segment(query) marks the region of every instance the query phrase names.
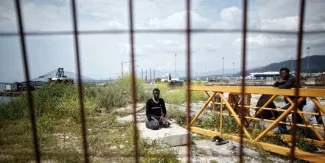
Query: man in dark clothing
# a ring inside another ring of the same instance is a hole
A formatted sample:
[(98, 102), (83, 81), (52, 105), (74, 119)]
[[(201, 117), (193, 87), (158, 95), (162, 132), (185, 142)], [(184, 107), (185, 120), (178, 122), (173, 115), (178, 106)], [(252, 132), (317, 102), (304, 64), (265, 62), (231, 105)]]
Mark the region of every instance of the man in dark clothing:
[(296, 86), (296, 77), (295, 77), (290, 74), (289, 73), (289, 69), (287, 68), (281, 68), (280, 71), (281, 79), (275, 82), (273, 86), (276, 87), (280, 88), (281, 89), (289, 89)]
[[(259, 115), (255, 116), (258, 118), (269, 119), (271, 119), (275, 117), (274, 115), (275, 115), (274, 111), (268, 110), (262, 110)], [(257, 102), (256, 107), (261, 107), (273, 96), (271, 95), (263, 94), (259, 99)], [(267, 108), (271, 108), (276, 109), (276, 106), (273, 101), (266, 106)], [(256, 112), (260, 110), (256, 109)]]
[[(281, 79), (275, 82), (273, 86), (282, 89), (290, 89), (296, 87), (296, 77), (295, 77), (290, 74), (289, 73), (289, 69), (287, 68), (281, 68), (280, 71)], [(284, 134), (288, 133), (287, 128), (285, 124), (278, 124), (278, 132)], [(286, 110), (291, 106), (289, 102), (285, 99), (286, 105), (280, 109), (284, 109)], [(301, 110), (304, 104), (304, 102), (298, 106), (300, 110)], [(282, 112), (278, 112), (277, 115), (278, 118), (280, 116), (284, 113)], [(294, 96), (290, 96), (288, 97), (292, 100), (294, 100), (295, 97)], [(286, 118), (283, 118), (282, 121), (285, 122), (286, 122)], [(296, 122), (302, 121), (298, 119), (298, 121)]]
[(146, 105), (146, 117), (147, 115), (146, 127), (150, 129), (157, 130), (161, 127), (165, 127), (163, 128), (169, 127), (170, 123), (166, 120), (166, 115), (167, 113), (164, 100), (161, 98), (159, 98), (160, 92), (161, 91), (157, 88), (156, 87), (153, 91), (153, 98), (147, 100)]

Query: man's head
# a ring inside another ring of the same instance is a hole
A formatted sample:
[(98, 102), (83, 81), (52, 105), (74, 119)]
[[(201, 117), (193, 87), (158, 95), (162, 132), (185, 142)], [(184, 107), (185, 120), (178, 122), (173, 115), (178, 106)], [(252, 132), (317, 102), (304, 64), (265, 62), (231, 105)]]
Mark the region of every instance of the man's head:
[(160, 91), (158, 88), (155, 88), (153, 91), (153, 96), (155, 100), (158, 100), (159, 99)]
[(281, 76), (282, 79), (287, 79), (288, 76), (290, 71), (288, 70), (290, 69), (284, 67), (282, 68), (281, 68), (279, 72)]

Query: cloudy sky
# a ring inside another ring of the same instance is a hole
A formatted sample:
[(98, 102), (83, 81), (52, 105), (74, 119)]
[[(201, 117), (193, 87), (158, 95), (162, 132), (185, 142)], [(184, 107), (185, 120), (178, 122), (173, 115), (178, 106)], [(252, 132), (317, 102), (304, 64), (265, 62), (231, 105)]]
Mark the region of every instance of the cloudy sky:
[[(123, 34), (94, 34), (80, 35), (81, 66), (83, 75), (96, 79), (103, 79), (114, 78), (121, 75), (121, 62), (130, 60), (130, 48), (129, 33)], [(162, 71), (174, 71), (175, 58), (174, 54), (177, 54), (176, 60), (177, 70), (186, 70), (186, 37), (185, 33), (157, 34), (152, 34), (137, 33), (135, 37), (135, 45), (137, 72), (150, 68)], [(224, 57), (224, 68), (228, 70), (233, 68), (240, 69), (241, 57), (241, 33), (196, 33), (191, 35), (192, 41), (192, 66), (195, 73), (218, 70), (222, 69), (222, 57)], [(46, 73), (58, 67), (63, 67), (67, 71), (76, 72), (75, 56), (73, 44), (73, 35), (61, 35), (59, 36), (27, 36), (27, 49), (31, 72), (33, 78)], [(129, 29), (128, 0), (77, 0), (78, 22), (79, 30), (112, 30)], [(298, 31), (299, 0), (249, 0), (248, 21), (249, 29), (262, 30), (277, 30)], [(186, 29), (186, 9), (185, 0), (134, 0), (134, 22), (135, 29)], [(70, 0), (22, 0), (23, 19), (26, 32), (45, 31), (72, 31), (71, 10)], [(242, 15), (242, 5), (241, 0), (192, 0), (191, 8), (192, 28), (197, 29), (241, 29)], [(270, 63), (295, 58), (296, 54), (297, 34), (278, 34), (248, 33), (248, 40), (247, 67), (254, 67), (263, 66)], [(24, 79), (20, 45), (18, 36), (0, 36), (0, 81), (19, 81)], [(320, 30), (325, 32), (325, 0), (307, 0), (304, 27), (306, 31)], [(0, 0), (0, 33), (17, 32), (17, 22), (13, 0)], [(304, 50), (307, 46), (311, 47), (310, 55), (325, 55), (325, 34), (304, 34)], [(129, 64), (124, 63), (124, 72), (128, 71)], [(307, 56), (307, 51), (303, 50), (303, 56)], [(177, 75), (184, 77), (186, 73)]]

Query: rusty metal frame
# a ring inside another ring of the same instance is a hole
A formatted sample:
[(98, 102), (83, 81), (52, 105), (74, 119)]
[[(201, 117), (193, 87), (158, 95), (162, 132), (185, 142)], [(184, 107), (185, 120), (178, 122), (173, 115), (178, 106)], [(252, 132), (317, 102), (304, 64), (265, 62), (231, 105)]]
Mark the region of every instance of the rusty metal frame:
[[(112, 30), (80, 31), (78, 29), (77, 21), (76, 0), (71, 0), (72, 15), (73, 21), (73, 31), (43, 32), (39, 31), (29, 32), (25, 32), (22, 17), (21, 4), (20, 0), (15, 0), (15, 6), (17, 18), (18, 29), (18, 33), (13, 32), (9, 33), (0, 33), (0, 36), (6, 37), (19, 36), (20, 38), (25, 76), (27, 83), (27, 93), (29, 113), (32, 129), (34, 149), (36, 162), (40, 162), (41, 158), (41, 151), (40, 153), (34, 110), (34, 105), (29, 82), (30, 78), (26, 45), (25, 36), (63, 35), (72, 35), (74, 38), (75, 54), (78, 77), (78, 87), (80, 111), (80, 115), (82, 124), (81, 127), (83, 142), (83, 150), (85, 162), (89, 162), (89, 156), (86, 127), (86, 122), (84, 110), (83, 95), (81, 76), (78, 34), (82, 34), (86, 35), (93, 34), (119, 34), (126, 33), (130, 34), (130, 55), (132, 67), (132, 84), (131, 89), (132, 93), (133, 115), (134, 122), (136, 122), (135, 106), (136, 104), (136, 95), (135, 66), (134, 62), (135, 58), (134, 49), (134, 33), (158, 33), (162, 34), (169, 33), (186, 33), (187, 55), (187, 61), (186, 65), (187, 75), (187, 94), (186, 98), (187, 110), (187, 130), (195, 131), (209, 135), (221, 134), (225, 136), (227, 135), (222, 133), (222, 123), (220, 123), (220, 133), (215, 132), (213, 133), (190, 126), (198, 118), (199, 114), (191, 121), (190, 112), (190, 103), (191, 91), (196, 91), (191, 85), (191, 33), (242, 33), (242, 60), (241, 64), (242, 68), (242, 76), (245, 76), (246, 70), (246, 36), (247, 32), (254, 33), (281, 34), (297, 35), (297, 59), (296, 63), (297, 67), (297, 84), (300, 81), (302, 44), (303, 34), (316, 34), (325, 33), (325, 30), (305, 31), (303, 29), (305, 6), (305, 0), (300, 0), (299, 21), (299, 31), (267, 30), (247, 30), (247, 14), (248, 0), (243, 0), (243, 20), (242, 29), (191, 29), (190, 22), (191, 22), (190, 11), (191, 0), (186, 0), (186, 30), (167, 29), (155, 30), (151, 29), (145, 30), (134, 30), (133, 21), (133, 0), (129, 0), (129, 8), (130, 30)], [(240, 116), (240, 120), (237, 115), (221, 93), (231, 88), (227, 86), (221, 89), (217, 88), (210, 89), (200, 88), (209, 91), (214, 91), (214, 95), (218, 93), (222, 97), (221, 101), (220, 118), (222, 120), (222, 111), (224, 103), (229, 111), (233, 112), (232, 115), (241, 126), (239, 130), (240, 137), (232, 137), (240, 142), (240, 151), (239, 162), (243, 162), (243, 145), (244, 141), (257, 142), (263, 135), (268, 134), (266, 131), (258, 139), (252, 140), (243, 123), (246, 118), (248, 123), (258, 118), (254, 117)], [(294, 162), (296, 156), (305, 159), (317, 162), (317, 157), (324, 161), (324, 156), (319, 156), (314, 154), (306, 153), (295, 148), (296, 126), (297, 126), (295, 117), (293, 120), (293, 134), (291, 137), (283, 136), (287, 140), (291, 139), (292, 145), (290, 149), (276, 146), (259, 142), (264, 149), (274, 151), (274, 149), (281, 149), (283, 155), (291, 156), (291, 162)], [(291, 101), (292, 107), (283, 113), (284, 116), (292, 111), (295, 115), (303, 113), (297, 110), (298, 96), (315, 95), (310, 97), (323, 114), (325, 109), (317, 100), (316, 98), (325, 92), (321, 91), (309, 89), (308, 93), (299, 89), (299, 83), (295, 89), (277, 91), (272, 98), (274, 98), (279, 95), (295, 96), (296, 101)], [(254, 91), (254, 88), (245, 86), (245, 77), (241, 82), (241, 87), (233, 88), (236, 91), (232, 91), (242, 95), (242, 99), (237, 107), (240, 107), (240, 115), (244, 115), (244, 109), (245, 93), (252, 92), (262, 94), (266, 92), (270, 92), (270, 88), (260, 88)], [(136, 162), (139, 162), (138, 141), (137, 130), (134, 130), (134, 155)], [(188, 132), (187, 138), (188, 140), (187, 157), (187, 161), (191, 162), (191, 155), (190, 132)], [(216, 103), (214, 99), (210, 98), (210, 102)], [(267, 109), (265, 104), (260, 110)], [(214, 107), (212, 112), (216, 113)], [(201, 112), (206, 108), (202, 107)], [(244, 138), (244, 133), (248, 138)], [(273, 122), (275, 124), (282, 122)], [(133, 127), (136, 128), (136, 123)]]

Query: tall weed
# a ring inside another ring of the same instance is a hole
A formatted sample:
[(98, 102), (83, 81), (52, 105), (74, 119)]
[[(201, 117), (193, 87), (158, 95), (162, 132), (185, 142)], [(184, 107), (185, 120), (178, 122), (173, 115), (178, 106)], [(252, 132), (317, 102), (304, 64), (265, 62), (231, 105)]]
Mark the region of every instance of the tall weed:
[[(100, 89), (96, 90), (98, 91), (96, 102), (100, 108), (106, 108), (106, 110), (111, 111), (113, 108), (126, 106), (132, 102), (131, 82), (131, 78), (130, 76), (121, 79), (113, 83), (109, 83), (104, 87)], [(142, 80), (138, 79), (136, 79), (136, 84), (137, 102), (142, 102), (150, 98), (150, 94), (145, 90)]]

